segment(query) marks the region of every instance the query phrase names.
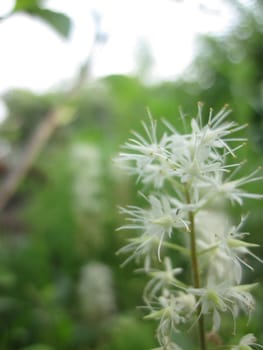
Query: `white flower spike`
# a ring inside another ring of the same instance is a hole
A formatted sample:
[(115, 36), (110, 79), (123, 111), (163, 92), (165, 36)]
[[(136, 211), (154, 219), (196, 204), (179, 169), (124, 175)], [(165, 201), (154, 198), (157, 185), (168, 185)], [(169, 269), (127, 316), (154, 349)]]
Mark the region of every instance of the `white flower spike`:
[[(174, 343), (177, 333), (198, 324), (200, 344), (200, 350), (206, 350), (206, 331), (209, 324), (204, 322), (204, 317), (209, 320), (213, 332), (219, 332), (223, 317), (229, 314), (233, 318), (234, 332), (237, 326), (239, 313), (244, 312), (250, 317), (255, 305), (251, 290), (257, 285), (252, 283), (248, 285), (242, 282), (242, 267), (254, 268), (244, 259), (245, 254), (263, 262), (250, 250), (259, 245), (243, 240), (249, 234), (240, 230), (244, 222), (244, 216), (238, 225), (233, 225), (223, 207), (226, 202), (242, 205), (245, 198), (258, 199), (263, 198), (262, 194), (247, 192), (243, 187), (250, 183), (263, 180), (260, 168), (246, 176), (237, 177), (241, 164), (237, 160), (238, 150), (244, 146), (245, 139), (239, 134), (247, 125), (240, 125), (228, 119), (230, 111), (226, 105), (216, 114), (210, 109), (206, 124), (203, 117), (203, 105), (199, 102), (197, 117), (191, 119), (188, 128), (183, 113), (181, 113), (186, 132), (181, 133), (167, 121), (163, 123), (166, 130), (162, 137), (158, 136), (157, 123), (150, 114), (149, 125), (143, 123), (145, 137), (133, 131), (133, 136), (125, 145), (117, 160), (131, 175), (135, 175), (138, 183), (143, 184), (147, 208), (129, 206), (120, 210), (127, 218), (127, 222), (120, 229), (136, 231), (136, 235), (129, 239), (128, 244), (118, 251), (130, 254), (124, 264), (133, 259), (137, 262), (144, 260), (144, 268), (139, 270), (147, 273), (151, 278), (145, 288), (143, 298), (150, 313), (144, 318), (158, 321), (156, 336), (160, 346), (153, 350), (182, 350), (180, 344)], [(251, 333), (242, 338), (239, 344), (232, 346), (231, 350), (249, 350), (261, 346), (255, 343), (255, 338)], [(187, 263), (191, 270), (193, 278), (189, 281)], [(180, 261), (180, 266), (176, 266), (176, 261)]]

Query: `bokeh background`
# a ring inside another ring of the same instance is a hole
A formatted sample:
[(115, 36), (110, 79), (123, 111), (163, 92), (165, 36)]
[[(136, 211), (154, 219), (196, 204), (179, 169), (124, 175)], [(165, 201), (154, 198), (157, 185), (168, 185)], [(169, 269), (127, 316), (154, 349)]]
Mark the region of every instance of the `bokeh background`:
[[(118, 206), (139, 203), (136, 184), (114, 165), (113, 159), (129, 136), (132, 129), (142, 130), (141, 121), (146, 119), (148, 106), (156, 119), (164, 117), (176, 126), (179, 119), (179, 107), (188, 115), (196, 115), (197, 101), (204, 101), (204, 114), (211, 106), (217, 111), (227, 102), (233, 111), (232, 118), (238, 122), (250, 124), (241, 134), (248, 139), (247, 146), (238, 152), (239, 161), (248, 160), (239, 172), (245, 174), (263, 165), (263, 4), (261, 0), (201, 1), (196, 0), (84, 1), (63, 1), (18, 0), (4, 3), (0, 17), (0, 91), (1, 95), (0, 160), (0, 350), (145, 350), (158, 346), (154, 337), (155, 323), (142, 320), (144, 313), (135, 306), (143, 304), (142, 291), (147, 279), (134, 272), (133, 262), (122, 269), (120, 265), (125, 257), (116, 255), (116, 251), (124, 245), (127, 234), (115, 231), (125, 220), (118, 214)], [(230, 317), (224, 321), (221, 336), (230, 342), (240, 335), (253, 332), (257, 335), (259, 342), (263, 343), (263, 284), (254, 291), (258, 304), (250, 322), (241, 315), (238, 321), (238, 335), (229, 337), (232, 321)], [(250, 213), (245, 229), (251, 232), (251, 241), (263, 244), (263, 202), (248, 200), (242, 208), (231, 207), (233, 222), (239, 223), (241, 213)], [(255, 267), (255, 271), (245, 270), (244, 282), (262, 282), (262, 265), (249, 257), (247, 261)], [(262, 180), (247, 187), (249, 191), (263, 193)], [(185, 348), (196, 348), (195, 343), (188, 339)], [(263, 258), (262, 247), (254, 252)]]

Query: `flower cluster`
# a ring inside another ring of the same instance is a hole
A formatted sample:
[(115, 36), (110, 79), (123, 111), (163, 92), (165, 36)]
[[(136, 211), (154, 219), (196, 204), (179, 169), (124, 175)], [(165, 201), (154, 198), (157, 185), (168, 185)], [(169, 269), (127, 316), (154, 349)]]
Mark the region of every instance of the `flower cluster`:
[[(197, 116), (190, 120), (190, 129), (182, 134), (164, 120), (166, 131), (160, 138), (157, 133), (157, 123), (151, 116), (149, 125), (143, 124), (145, 137), (135, 132), (132, 137), (124, 146), (124, 150), (118, 157), (118, 162), (131, 174), (136, 176), (138, 181), (145, 185), (148, 194), (143, 194), (148, 209), (132, 206), (120, 210), (126, 215), (127, 223), (120, 228), (135, 230), (140, 234), (129, 239), (129, 243), (118, 252), (130, 254), (126, 261), (133, 259), (144, 262), (144, 270), (151, 278), (145, 289), (144, 298), (150, 313), (145, 317), (158, 320), (157, 337), (161, 349), (181, 349), (174, 340), (176, 333), (181, 329), (183, 324), (199, 323), (202, 350), (205, 350), (204, 317), (211, 319), (212, 331), (217, 332), (220, 327), (222, 314), (230, 313), (234, 320), (234, 329), (238, 315), (242, 311), (250, 315), (254, 305), (254, 300), (250, 292), (255, 284), (248, 285), (242, 284), (242, 267), (252, 269), (243, 256), (249, 255), (261, 261), (251, 250), (258, 245), (244, 240), (249, 233), (241, 231), (245, 221), (244, 216), (238, 225), (233, 225), (225, 212), (219, 211), (218, 206), (227, 201), (242, 205), (244, 198), (260, 199), (263, 195), (247, 192), (242, 188), (245, 184), (262, 179), (259, 169), (246, 176), (236, 177), (242, 164), (235, 162), (237, 150), (244, 145), (244, 139), (237, 136), (238, 132), (245, 127), (228, 120), (229, 110), (227, 105), (216, 114), (210, 109), (207, 123), (203, 124), (202, 106), (199, 102)], [(192, 281), (180, 280), (183, 268), (173, 266), (174, 259), (168, 256), (173, 249), (179, 252), (188, 260), (192, 270)], [(153, 267), (155, 262), (164, 267), (162, 271)], [(232, 349), (240, 349), (240, 344)]]

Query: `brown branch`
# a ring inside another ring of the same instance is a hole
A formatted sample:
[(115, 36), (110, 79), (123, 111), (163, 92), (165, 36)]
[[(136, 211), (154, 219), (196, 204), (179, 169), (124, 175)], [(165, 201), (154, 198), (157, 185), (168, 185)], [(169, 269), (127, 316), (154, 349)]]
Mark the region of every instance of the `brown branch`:
[(40, 123), (37, 127), (31, 138), (23, 151), (19, 160), (15, 166), (3, 181), (1, 185), (0, 192), (0, 210), (4, 209), (9, 200), (15, 192), (18, 186), (31, 167), (35, 160), (38, 155), (57, 126), (59, 121), (60, 111), (61, 110), (57, 109), (48, 113), (48, 114)]

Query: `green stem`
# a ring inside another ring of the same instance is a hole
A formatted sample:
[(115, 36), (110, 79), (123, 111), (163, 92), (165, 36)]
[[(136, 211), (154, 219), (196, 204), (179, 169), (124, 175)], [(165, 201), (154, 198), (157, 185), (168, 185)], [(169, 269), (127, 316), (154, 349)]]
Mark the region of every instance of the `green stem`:
[(189, 250), (186, 248), (171, 242), (163, 241), (162, 244), (162, 246), (178, 251), (186, 255), (190, 255)]
[[(194, 212), (190, 210), (189, 214), (190, 228), (190, 244), (191, 258), (192, 272), (193, 284), (195, 288), (200, 288), (199, 267), (197, 255), (196, 242), (196, 236), (195, 227)], [(198, 325), (199, 331), (200, 349), (202, 350), (206, 350), (205, 326), (204, 323), (204, 316), (201, 311), (201, 305), (199, 305), (197, 309)], [(186, 189), (186, 200), (188, 204), (191, 204), (191, 201), (189, 192), (187, 188)]]
[(202, 250), (197, 253), (198, 256), (206, 254), (215, 250), (218, 248), (219, 244), (215, 244), (206, 249)]

